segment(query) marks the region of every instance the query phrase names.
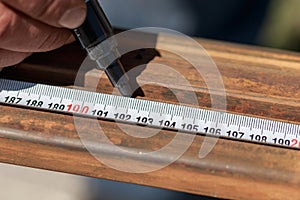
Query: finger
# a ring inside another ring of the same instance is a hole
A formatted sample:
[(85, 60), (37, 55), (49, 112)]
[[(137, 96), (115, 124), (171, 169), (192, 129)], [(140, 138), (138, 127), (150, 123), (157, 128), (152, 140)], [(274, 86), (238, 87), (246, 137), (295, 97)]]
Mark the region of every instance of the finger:
[(66, 40), (65, 44), (70, 44), (76, 41), (75, 37), (72, 35), (71, 35), (67, 41)]
[(52, 50), (62, 46), (71, 37), (71, 33), (68, 29), (57, 28), (50, 26), (38, 21), (32, 19), (32, 18), (24, 16), (20, 14), (15, 11), (11, 10), (5, 5), (0, 2), (0, 48), (19, 52), (40, 52)]
[(32, 54), (30, 53), (16, 52), (0, 49), (0, 69), (4, 67), (11, 66), (17, 64), (21, 62), (30, 55)]
[(29, 16), (33, 18), (41, 21), (47, 24), (58, 27), (63, 27), (72, 29), (76, 28), (81, 25), (84, 21), (86, 16), (86, 8), (84, 0), (0, 0), (10, 6)]

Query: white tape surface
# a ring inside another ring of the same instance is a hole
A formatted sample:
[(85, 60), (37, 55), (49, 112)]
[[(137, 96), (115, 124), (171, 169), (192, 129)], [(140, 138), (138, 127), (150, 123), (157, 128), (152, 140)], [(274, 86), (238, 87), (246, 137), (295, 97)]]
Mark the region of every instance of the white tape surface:
[(79, 114), (83, 116), (91, 116), (106, 119), (133, 123), (147, 125), (151, 127), (168, 128), (186, 132), (205, 134), (213, 136), (229, 138), (241, 141), (249, 141), (264, 144), (277, 145), (292, 148), (300, 149), (300, 125), (245, 116), (202, 109), (137, 99), (123, 97), (91, 92), (46, 85), (4, 79), (0, 79), (0, 103), (22, 106), (31, 108), (47, 110), (66, 113)]

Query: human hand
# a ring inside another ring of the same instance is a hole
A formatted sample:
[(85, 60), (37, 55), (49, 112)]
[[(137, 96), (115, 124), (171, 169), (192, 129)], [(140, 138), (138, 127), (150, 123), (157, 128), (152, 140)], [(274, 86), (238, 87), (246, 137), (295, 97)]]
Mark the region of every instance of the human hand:
[(83, 0), (0, 0), (0, 69), (4, 67), (13, 65), (19, 63), (34, 52), (43, 52), (53, 50), (73, 41), (74, 39), (71, 32), (68, 29), (76, 28), (82, 24), (86, 16), (86, 7)]

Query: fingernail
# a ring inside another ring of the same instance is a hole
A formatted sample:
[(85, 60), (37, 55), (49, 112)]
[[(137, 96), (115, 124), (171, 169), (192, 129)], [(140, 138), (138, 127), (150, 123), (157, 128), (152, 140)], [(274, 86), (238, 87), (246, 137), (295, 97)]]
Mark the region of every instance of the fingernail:
[(60, 25), (66, 28), (73, 29), (78, 27), (84, 22), (86, 15), (86, 9), (82, 7), (79, 7), (71, 9), (67, 11), (66, 11), (60, 19), (59, 22)]

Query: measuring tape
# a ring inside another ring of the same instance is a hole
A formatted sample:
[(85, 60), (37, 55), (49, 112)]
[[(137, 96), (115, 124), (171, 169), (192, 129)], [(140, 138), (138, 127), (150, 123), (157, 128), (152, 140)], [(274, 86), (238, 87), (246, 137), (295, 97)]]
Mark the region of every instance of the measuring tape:
[(145, 125), (152, 127), (166, 128), (181, 131), (220, 137), (229, 138), (241, 141), (248, 141), (262, 144), (277, 145), (285, 147), (300, 149), (300, 125), (234, 114), (190, 107), (145, 100), (129, 98), (80, 90), (59, 87), (4, 79), (0, 79), (0, 103), (27, 107), (37, 109), (74, 114), (79, 114), (83, 116), (93, 117), (124, 122)]

